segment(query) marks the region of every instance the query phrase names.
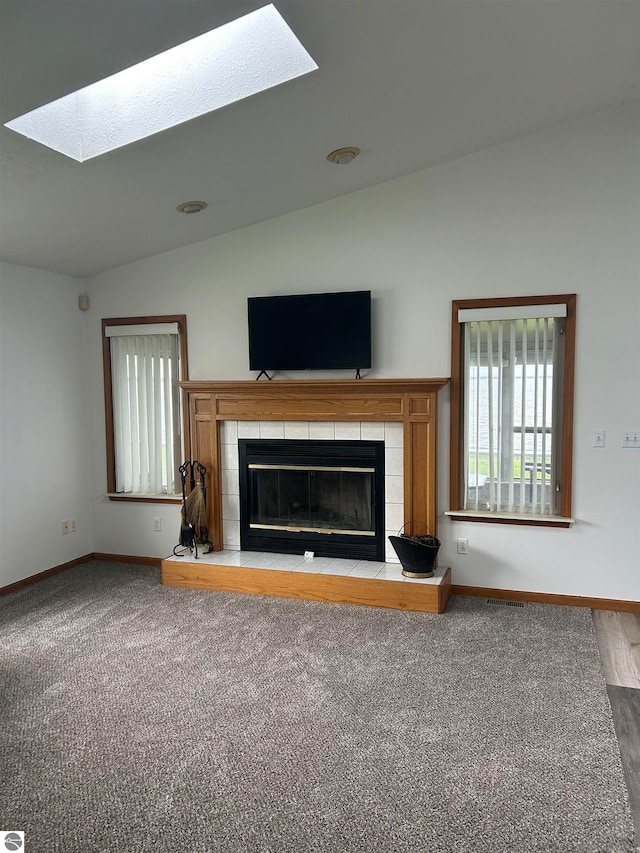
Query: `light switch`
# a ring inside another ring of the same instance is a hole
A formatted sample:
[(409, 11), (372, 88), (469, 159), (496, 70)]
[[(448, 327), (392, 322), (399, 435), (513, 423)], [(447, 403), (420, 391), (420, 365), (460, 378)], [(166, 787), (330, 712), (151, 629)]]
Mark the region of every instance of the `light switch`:
[(601, 448), (606, 446), (606, 430), (593, 430), (593, 447)]

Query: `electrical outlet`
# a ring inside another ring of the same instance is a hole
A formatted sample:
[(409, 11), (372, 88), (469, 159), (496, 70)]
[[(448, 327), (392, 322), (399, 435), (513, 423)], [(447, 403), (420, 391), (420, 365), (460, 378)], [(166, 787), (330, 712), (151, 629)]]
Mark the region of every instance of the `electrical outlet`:
[(621, 447), (626, 448), (640, 448), (640, 431), (636, 430), (630, 430), (621, 432)]
[(152, 528), (153, 532), (161, 532), (161, 518), (159, 517), (154, 517), (153, 520), (152, 524)]
[(67, 521), (69, 521), (69, 532), (71, 533), (75, 533), (77, 529), (77, 525), (76, 518), (71, 518)]
[(605, 447), (606, 443), (606, 430), (593, 430), (593, 448), (600, 448)]
[(468, 555), (468, 538), (457, 538), (457, 553), (461, 555)]
[(62, 534), (64, 535), (69, 534), (70, 530), (69, 524), (69, 520), (66, 519), (62, 521)]

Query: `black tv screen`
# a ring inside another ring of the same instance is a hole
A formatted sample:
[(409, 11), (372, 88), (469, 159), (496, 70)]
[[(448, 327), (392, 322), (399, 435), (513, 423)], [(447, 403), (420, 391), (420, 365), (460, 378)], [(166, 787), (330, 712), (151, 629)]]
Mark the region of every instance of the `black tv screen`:
[(347, 292), (248, 298), (249, 358), (251, 370), (361, 369), (371, 367), (371, 291), (353, 291)]

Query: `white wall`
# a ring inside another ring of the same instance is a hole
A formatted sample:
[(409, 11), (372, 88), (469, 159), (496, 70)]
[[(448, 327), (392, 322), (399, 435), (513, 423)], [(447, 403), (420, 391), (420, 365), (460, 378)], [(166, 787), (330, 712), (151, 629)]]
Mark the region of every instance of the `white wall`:
[[(640, 427), (639, 363), (640, 293), (638, 274), (639, 195), (638, 108), (622, 107), (573, 122), (293, 214), (107, 272), (86, 282), (93, 301), (88, 317), (88, 367), (90, 375), (91, 446), (99, 449), (104, 443), (100, 317), (172, 313), (187, 313), (191, 379), (253, 379), (247, 368), (246, 296), (362, 288), (374, 291), (374, 377), (433, 377), (450, 375), (450, 303), (453, 298), (576, 292), (578, 296), (574, 476), (574, 527), (560, 530), (440, 520), (442, 563), (453, 566), (453, 583), (640, 600), (638, 519), (640, 515), (640, 452), (619, 448), (619, 430)], [(161, 556), (172, 549), (178, 530), (178, 508), (108, 503), (105, 498), (104, 459), (98, 451), (93, 458), (95, 550)], [(448, 392), (441, 393), (439, 511), (448, 509)], [(593, 429), (607, 429), (608, 446), (597, 450), (590, 447)], [(458, 557), (453, 545), (457, 536), (469, 537), (469, 557)], [(163, 516), (163, 534), (151, 533), (151, 517)]]
[[(77, 307), (82, 281), (68, 277), (3, 263), (0, 267), (0, 564), (0, 587), (92, 552), (93, 539), (90, 476), (91, 472), (83, 348), (83, 316)], [(62, 535), (61, 520), (74, 517), (78, 528), (74, 534)]]

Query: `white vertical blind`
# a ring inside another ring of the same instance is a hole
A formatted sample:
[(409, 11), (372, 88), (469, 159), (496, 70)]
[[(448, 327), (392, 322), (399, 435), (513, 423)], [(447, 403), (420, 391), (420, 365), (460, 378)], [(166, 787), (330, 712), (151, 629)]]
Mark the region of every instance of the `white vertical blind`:
[(112, 336), (110, 340), (112, 372), (112, 389), (117, 492), (138, 493), (175, 493), (177, 489), (174, 449), (176, 434), (176, 408), (178, 400), (174, 381), (178, 378), (178, 334), (132, 334)]
[(554, 358), (556, 354), (555, 337), (558, 321), (551, 316), (531, 319), (483, 319), (464, 322), (465, 412), (463, 476), (464, 480), (464, 509), (551, 515), (554, 511), (552, 481), (554, 471), (552, 438)]

